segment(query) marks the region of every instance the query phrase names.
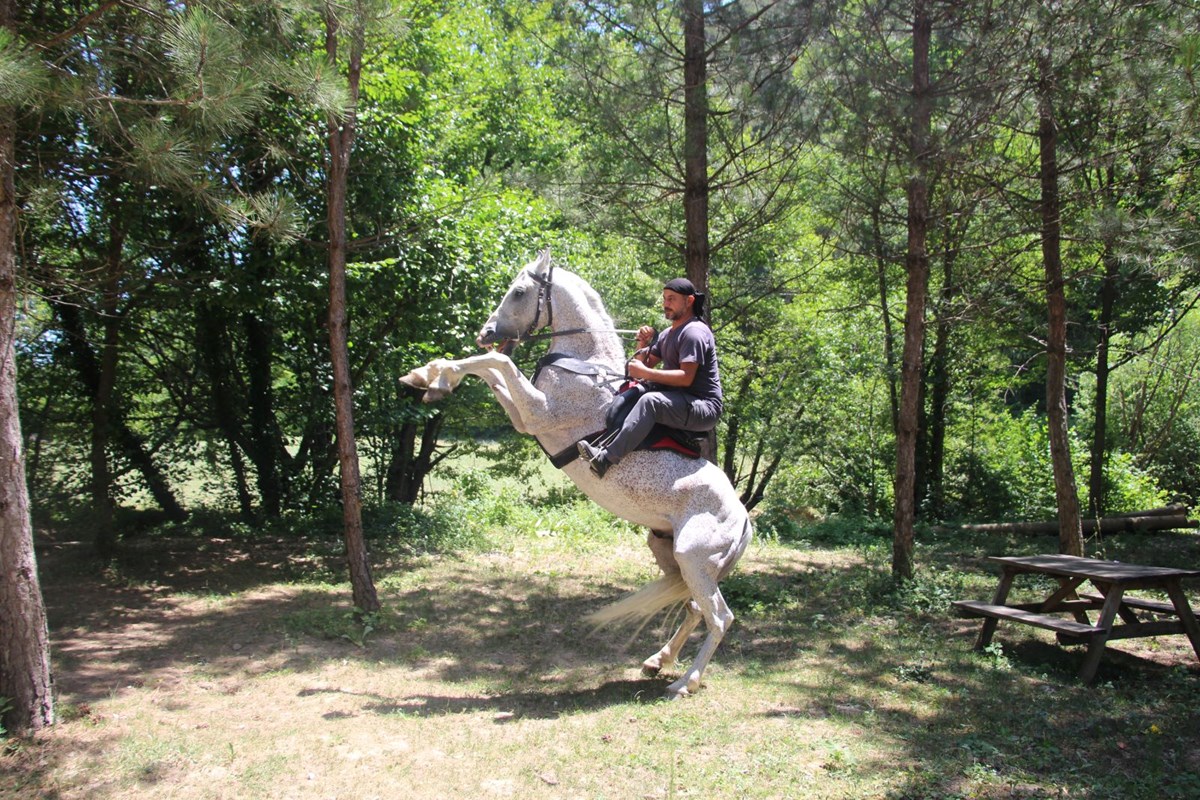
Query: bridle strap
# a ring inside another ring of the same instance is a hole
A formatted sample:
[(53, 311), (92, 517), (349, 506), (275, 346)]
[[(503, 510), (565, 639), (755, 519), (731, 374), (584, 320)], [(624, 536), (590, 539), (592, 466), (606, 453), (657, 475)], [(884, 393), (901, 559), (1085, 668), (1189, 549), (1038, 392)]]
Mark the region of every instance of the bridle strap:
[[(521, 338), (522, 341), (534, 339), (534, 332), (542, 327), (553, 326), (553, 311), (552, 298), (554, 261), (550, 260), (549, 269), (545, 278), (532, 272), (529, 273), (530, 277), (539, 284), (536, 313), (532, 322)], [(539, 324), (542, 314), (543, 306), (547, 312), (547, 321), (544, 326)]]

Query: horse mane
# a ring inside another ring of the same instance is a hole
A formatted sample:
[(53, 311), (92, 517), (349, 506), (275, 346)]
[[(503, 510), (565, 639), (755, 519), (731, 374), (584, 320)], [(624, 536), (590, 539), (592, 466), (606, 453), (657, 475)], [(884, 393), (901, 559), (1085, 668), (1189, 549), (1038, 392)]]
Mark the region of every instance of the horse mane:
[(590, 310), (601, 318), (602, 322), (610, 328), (613, 328), (613, 321), (598, 293), (587, 281), (575, 273), (562, 269), (556, 276), (556, 281), (561, 277), (569, 276), (574, 289), (578, 290), (582, 295)]

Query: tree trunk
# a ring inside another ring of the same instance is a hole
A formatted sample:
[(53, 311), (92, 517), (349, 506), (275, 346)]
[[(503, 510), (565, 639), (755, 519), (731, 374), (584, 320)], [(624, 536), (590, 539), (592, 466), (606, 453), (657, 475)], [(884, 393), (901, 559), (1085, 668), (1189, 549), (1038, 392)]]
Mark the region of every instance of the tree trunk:
[(919, 425), (928, 266), (926, 245), (929, 214), (927, 178), (932, 118), (932, 98), (929, 69), (929, 53), (932, 25), (925, 0), (915, 0), (913, 10), (913, 99), (910, 150), (911, 174), (907, 189), (908, 221), (906, 307), (901, 375), (901, 399), (896, 436), (896, 474), (894, 488), (894, 532), (892, 570), (894, 579), (907, 580), (913, 577), (913, 555), (915, 508), (914, 502), (917, 431)]
[(1106, 486), (1104, 473), (1107, 460), (1107, 403), (1110, 368), (1109, 349), (1116, 298), (1117, 265), (1115, 257), (1107, 251), (1104, 258), (1105, 276), (1101, 287), (1100, 310), (1095, 370), (1096, 383), (1093, 409), (1094, 423), (1090, 459), (1089, 489), (1090, 509), (1091, 516), (1100, 517), (1106, 512)]
[[(8, 698), (9, 708), (0, 721), (7, 730), (21, 734), (37, 731), (54, 723), (47, 622), (38, 578), (18, 412), (16, 363), (14, 345), (17, 306), (16, 279), (16, 224), (14, 188), (14, 115), (12, 109), (0, 107), (0, 697)], [(13, 0), (0, 0), (0, 28), (12, 31), (14, 24)]]
[(736, 487), (738, 483), (737, 464), (740, 439), (740, 419), (737, 409), (743, 408), (748, 399), (755, 372), (754, 368), (748, 368), (742, 373), (733, 401), (726, 410), (723, 415), (726, 430), (725, 434), (723, 458), (723, 469), (731, 484)]
[(956, 293), (954, 282), (954, 264), (957, 254), (952, 250), (943, 253), (942, 261), (943, 269), (940, 310), (937, 315), (930, 369), (931, 396), (929, 409), (928, 504), (929, 517), (940, 520), (944, 513), (944, 488), (946, 417), (950, 391), (949, 351), (952, 326), (948, 312)]
[(119, 301), (124, 240), (125, 236), (114, 215), (109, 218), (109, 239), (104, 278), (101, 287), (101, 328), (103, 333), (101, 341), (98, 379), (92, 403), (92, 423), (90, 457), (92, 472), (91, 488), (95, 527), (95, 550), (103, 557), (111, 556), (116, 546), (116, 532), (114, 528), (114, 505), (112, 494), (113, 479), (109, 465), (109, 450), (112, 428), (111, 416), (113, 407), (120, 347), (120, 320)]
[[(277, 422), (272, 376), (274, 348), (274, 329), (270, 319), (269, 302), (263, 302), (254, 310), (242, 314), (242, 325), (246, 338), (245, 359), (248, 389), (247, 403), (250, 426), (247, 453), (256, 470), (260, 509), (267, 517), (275, 518), (281, 514), (287, 493), (281, 462), (286, 456), (282, 433)], [(253, 241), (247, 257), (247, 266), (259, 283), (266, 284), (271, 280), (274, 253), (266, 241)]]
[(241, 515), (246, 521), (253, 522), (256, 516), (242, 455), (247, 437), (243, 434), (241, 412), (231, 383), (234, 372), (228, 352), (227, 316), (216, 304), (201, 302), (196, 308), (196, 344), (200, 360), (208, 374), (215, 423), (228, 448)]
[[(1082, 527), (1085, 532), (1092, 533), (1098, 531), (1106, 535), (1123, 532), (1140, 532), (1189, 529), (1200, 527), (1200, 522), (1188, 519), (1185, 514), (1169, 515), (1152, 513), (1141, 516), (1122, 515), (1100, 518), (1091, 518), (1082, 520)], [(961, 526), (960, 530), (976, 532), (1026, 534), (1056, 534), (1059, 529), (1059, 522), (997, 523), (970, 524)]]
[[(361, 498), (361, 479), (354, 428), (352, 379), (349, 358), (346, 289), (347, 236), (346, 225), (346, 198), (350, 157), (355, 135), (356, 113), (365, 21), (362, 8), (355, 8), (350, 33), (350, 51), (347, 67), (351, 106), (342, 118), (330, 118), (327, 124), (329, 156), (328, 191), (328, 213), (330, 293), (329, 330), (333, 373), (338, 457), (340, 469), (344, 532), (355, 610), (360, 614), (378, 612), (380, 605), (374, 585), (363, 533)], [(331, 65), (336, 67), (339, 25), (332, 3), (325, 6), (326, 54)]]
[(883, 343), (889, 399), (889, 406), (893, 432), (899, 428), (899, 409), (900, 403), (897, 385), (897, 371), (895, 362), (894, 333), (892, 326), (887, 275), (888, 260), (885, 251), (885, 241), (880, 222), (880, 210), (876, 206), (872, 211), (872, 226), (878, 288), (879, 292), (881, 318), (884, 331)]
[(684, 59), (684, 152), (685, 258), (686, 274), (699, 292), (706, 292), (709, 267), (709, 217), (707, 61), (707, 53), (703, 0), (685, 0), (683, 7)]
[[(181, 521), (188, 516), (176, 499), (165, 476), (155, 463), (142, 438), (129, 427), (120, 408), (114, 403), (109, 403), (107, 422), (113, 444), (123, 449), (125, 455), (141, 474), (151, 495), (172, 521)], [(47, 300), (62, 324), (64, 341), (86, 396), (93, 405), (102, 394), (101, 381), (102, 368), (88, 340), (80, 311), (80, 305), (51, 297)]]
[(421, 427), (421, 442), (418, 449), (416, 441), (417, 427), (415, 422), (404, 423), (398, 435), (394, 437), (394, 445), (386, 476), (384, 492), (387, 500), (413, 505), (419, 498), (424, 479), (440, 459), (434, 459), (435, 449), (444, 418), (443, 414), (439, 413), (426, 419)]
[[(707, 93), (707, 47), (703, 0), (684, 0), (682, 11), (684, 42), (684, 161), (685, 261), (686, 273), (698, 292), (708, 294), (709, 254), (708, 102)], [(715, 428), (701, 437), (701, 453), (709, 462), (717, 463), (717, 440)], [(705, 306), (703, 316), (706, 322), (710, 321), (711, 303)]]
[(1053, 102), (1055, 86), (1051, 57), (1039, 57), (1039, 133), (1041, 192), (1042, 251), (1045, 271), (1048, 312), (1047, 359), (1047, 404), (1050, 445), (1059, 523), (1059, 551), (1065, 554), (1082, 555), (1082, 537), (1080, 513), (1068, 435), (1068, 412), (1066, 394), (1066, 301), (1061, 259), (1060, 205), (1058, 192), (1057, 131)]

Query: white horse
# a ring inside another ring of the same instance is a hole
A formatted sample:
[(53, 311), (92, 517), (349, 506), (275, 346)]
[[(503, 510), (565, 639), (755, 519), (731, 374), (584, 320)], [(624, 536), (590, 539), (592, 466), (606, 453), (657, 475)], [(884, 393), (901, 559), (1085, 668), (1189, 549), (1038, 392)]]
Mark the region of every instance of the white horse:
[[(689, 669), (667, 689), (669, 698), (696, 693), (704, 670), (735, 617), (717, 587), (744, 552), (752, 536), (749, 515), (724, 472), (710, 462), (669, 451), (636, 450), (610, 468), (602, 479), (595, 476), (584, 461), (574, 458), (577, 441), (605, 429), (605, 413), (624, 371), (625, 357), (622, 342), (597, 293), (581, 278), (552, 264), (548, 250), (522, 269), (476, 339), (478, 346), (502, 348), (459, 360), (437, 359), (401, 378), (406, 385), (425, 390), (424, 401), (436, 401), (454, 390), (465, 375), (477, 375), (489, 385), (517, 431), (534, 436), (554, 459), (568, 476), (588, 497), (619, 517), (649, 528), (648, 544), (663, 576), (639, 591), (588, 616), (596, 624), (635, 620), (643, 624), (663, 608), (686, 602), (686, 615), (678, 630), (660, 651), (643, 662), (643, 671), (651, 676), (669, 668), (702, 618), (708, 633)], [(553, 354), (544, 359), (531, 384), (505, 353), (513, 344), (536, 337), (545, 326), (551, 328)]]

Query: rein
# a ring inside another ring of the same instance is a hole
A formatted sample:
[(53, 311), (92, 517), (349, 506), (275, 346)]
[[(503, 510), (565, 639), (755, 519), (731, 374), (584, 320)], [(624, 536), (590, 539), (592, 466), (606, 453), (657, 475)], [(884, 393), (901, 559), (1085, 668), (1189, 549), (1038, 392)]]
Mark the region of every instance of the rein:
[(563, 336), (587, 333), (612, 333), (628, 335), (637, 333), (637, 329), (609, 329), (587, 328), (575, 328), (541, 334), (536, 334), (523, 336), (519, 341), (524, 342), (555, 338)]

